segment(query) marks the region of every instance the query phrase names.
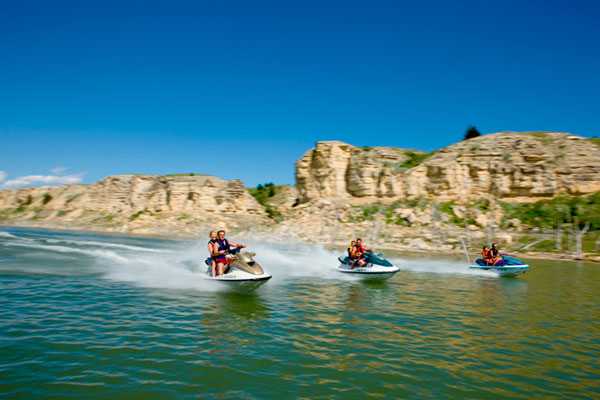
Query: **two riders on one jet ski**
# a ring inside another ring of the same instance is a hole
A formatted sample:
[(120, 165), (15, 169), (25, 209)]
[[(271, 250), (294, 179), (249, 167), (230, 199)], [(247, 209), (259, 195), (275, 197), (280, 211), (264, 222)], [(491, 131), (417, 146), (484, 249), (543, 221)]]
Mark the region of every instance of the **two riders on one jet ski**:
[(357, 267), (364, 267), (367, 263), (366, 256), (365, 258), (365, 253), (372, 251), (366, 247), (360, 238), (356, 238), (358, 239), (351, 241), (350, 247), (348, 249), (348, 253), (351, 263), (351, 268), (353, 269)]
[(501, 262), (503, 258), (502, 257), (499, 252), (498, 248), (497, 248), (495, 243), (492, 243), (491, 248), (486, 247), (488, 246), (483, 246), (482, 252), (481, 252), (483, 260), (487, 265), (496, 265)]
[(226, 267), (230, 264), (233, 253), (234, 254), (242, 248), (247, 247), (244, 245), (228, 241), (225, 237), (225, 230), (219, 230), (218, 232), (212, 231), (209, 234), (210, 239), (208, 243), (208, 249), (211, 260), (211, 275), (214, 277), (223, 275)]

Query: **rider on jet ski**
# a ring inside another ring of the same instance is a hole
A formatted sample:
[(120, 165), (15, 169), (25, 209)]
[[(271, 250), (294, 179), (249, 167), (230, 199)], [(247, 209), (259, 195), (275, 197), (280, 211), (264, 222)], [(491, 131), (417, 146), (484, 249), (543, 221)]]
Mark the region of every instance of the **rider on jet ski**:
[(498, 248), (497, 248), (495, 243), (492, 243), (491, 249), (484, 245), (481, 253), (483, 259), (487, 265), (495, 265), (499, 263), (502, 259), (499, 252)]
[(358, 238), (353, 243), (352, 249), (350, 252), (350, 257), (352, 261), (352, 268), (359, 267), (364, 267), (367, 263), (365, 255), (366, 252), (372, 251), (363, 244), (362, 239)]
[(207, 262), (210, 261), (211, 276), (214, 277), (216, 276), (216, 264), (215, 259), (218, 255), (218, 246), (217, 244), (218, 236), (216, 231), (209, 231), (209, 241), (207, 246), (208, 248), (209, 256), (210, 256)]
[(219, 276), (224, 274), (225, 267), (230, 263), (231, 255), (235, 249), (245, 248), (247, 246), (237, 243), (228, 241), (225, 237), (225, 231), (220, 229), (217, 233), (217, 239), (213, 246), (213, 253), (211, 255), (213, 259), (216, 264), (216, 275)]

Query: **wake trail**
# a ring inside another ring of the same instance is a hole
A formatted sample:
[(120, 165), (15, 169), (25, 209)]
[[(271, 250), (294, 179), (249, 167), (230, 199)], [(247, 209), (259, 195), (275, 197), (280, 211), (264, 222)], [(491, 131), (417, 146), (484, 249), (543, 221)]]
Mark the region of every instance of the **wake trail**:
[[(41, 235), (34, 239), (24, 238), (5, 232), (0, 232), (0, 237), (8, 239), (0, 242), (2, 246), (38, 250), (49, 254), (84, 255), (91, 258), (74, 258), (72, 262), (77, 263), (78, 268), (99, 270), (102, 278), (146, 287), (176, 289), (191, 289), (207, 291), (220, 290), (221, 286), (205, 279), (207, 250), (205, 241), (148, 242), (141, 246), (121, 243), (116, 240), (97, 240), (54, 238)], [(256, 261), (262, 265), (264, 270), (273, 276), (268, 285), (276, 285), (307, 279), (314, 283), (332, 283), (332, 281), (355, 281), (357, 277), (339, 273), (336, 268), (339, 264), (337, 257), (343, 254), (343, 250), (329, 250), (319, 245), (294, 242), (287, 242), (263, 240), (259, 241), (241, 237), (234, 240), (248, 245), (247, 251), (256, 252)], [(470, 270), (466, 264), (455, 261), (440, 260), (395, 258), (391, 260), (403, 271), (422, 273), (480, 275), (494, 276), (486, 271)]]
[(86, 246), (94, 246), (112, 248), (127, 250), (147, 252), (158, 253), (166, 253), (171, 252), (168, 250), (156, 249), (145, 247), (115, 243), (110, 242), (98, 241), (79, 240), (61, 239), (42, 239), (48, 243), (57, 243), (72, 244)]
[(401, 270), (422, 273), (449, 274), (474, 275), (496, 277), (496, 275), (492, 272), (479, 270), (469, 269), (468, 264), (454, 260), (415, 259), (396, 258), (392, 260)]
[(58, 246), (46, 245), (37, 243), (23, 242), (9, 242), (7, 243), (1, 243), (5, 246), (12, 247), (21, 247), (40, 250), (44, 250), (52, 252), (65, 253), (80, 254), (108, 259), (112, 261), (123, 263), (128, 261), (128, 259), (110, 250), (92, 249), (83, 249), (74, 247)]

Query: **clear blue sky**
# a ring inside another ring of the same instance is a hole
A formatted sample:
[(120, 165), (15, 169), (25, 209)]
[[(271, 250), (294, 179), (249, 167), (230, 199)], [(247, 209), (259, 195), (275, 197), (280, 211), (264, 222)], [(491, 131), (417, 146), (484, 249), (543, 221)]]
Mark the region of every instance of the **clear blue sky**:
[(459, 140), (467, 126), (474, 123), (483, 133), (504, 130), (557, 130), (592, 136), (600, 133), (600, 2), (568, 1), (389, 1), (341, 1), (263, 2), (259, 1), (137, 2), (119, 1), (84, 7), (82, 2), (4, 2), (0, 16), (0, 168), (10, 179), (25, 175), (47, 175), (56, 166), (69, 168), (68, 173), (85, 173), (83, 181), (92, 182), (109, 174), (199, 172), (244, 180), (249, 186), (268, 181), (293, 183), (293, 162), (318, 140), (340, 139), (357, 145), (385, 145), (431, 150)]

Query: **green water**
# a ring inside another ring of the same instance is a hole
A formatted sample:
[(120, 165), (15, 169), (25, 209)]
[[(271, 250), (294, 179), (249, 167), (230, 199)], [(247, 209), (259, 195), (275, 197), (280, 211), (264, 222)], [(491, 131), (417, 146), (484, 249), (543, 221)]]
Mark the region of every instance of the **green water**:
[(487, 273), (470, 273), (460, 262), (448, 260), (406, 259), (395, 260), (403, 269), (386, 283), (363, 283), (335, 273), (335, 254), (310, 246), (256, 245), (257, 258), (275, 277), (250, 296), (215, 289), (201, 279), (204, 244), (44, 231), (5, 229), (0, 234), (0, 397), (9, 399), (61, 398), (112, 399), (216, 398), (220, 399), (361, 398), (600, 398), (600, 265), (530, 260), (533, 270), (518, 279), (499, 278)]

